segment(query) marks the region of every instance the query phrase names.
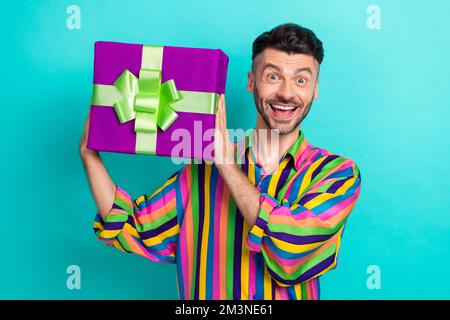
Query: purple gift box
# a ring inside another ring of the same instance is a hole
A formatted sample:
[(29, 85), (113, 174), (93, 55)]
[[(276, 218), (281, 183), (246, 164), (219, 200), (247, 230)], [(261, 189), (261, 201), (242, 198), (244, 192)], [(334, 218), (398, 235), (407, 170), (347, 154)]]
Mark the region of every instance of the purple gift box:
[[(88, 137), (88, 148), (93, 150), (123, 153), (147, 153), (165, 156), (173, 156), (173, 149), (179, 151), (175, 156), (180, 156), (184, 158), (212, 160), (208, 154), (204, 154), (204, 150), (212, 145), (213, 137), (203, 134), (208, 130), (213, 130), (215, 125), (215, 111), (218, 95), (224, 93), (225, 89), (228, 61), (227, 55), (219, 49), (211, 49), (165, 46), (161, 47), (113, 42), (95, 42), (94, 69), (94, 96), (95, 89), (100, 87), (117, 91), (114, 87), (123, 73), (128, 70), (132, 78), (139, 79), (145, 64), (152, 69), (160, 69), (160, 81), (162, 85), (172, 79), (179, 96), (179, 101), (168, 105), (176, 112), (175, 118), (167, 128), (157, 127), (152, 139), (154, 144), (153, 152), (140, 152), (137, 148), (137, 135), (134, 118), (125, 122), (121, 123), (114, 103), (121, 99), (134, 101), (133, 97), (115, 97), (106, 90), (103, 94), (105, 99), (92, 99), (90, 114), (90, 125)], [(180, 133), (190, 133), (190, 140), (182, 142), (191, 144), (180, 150)], [(197, 106), (198, 101), (207, 102), (211, 105), (206, 108), (209, 112), (203, 112), (205, 107)], [(138, 144), (148, 144), (147, 137), (152, 135), (143, 134)], [(161, 105), (154, 115), (155, 119), (161, 119)], [(149, 49), (161, 56), (156, 58), (154, 53), (146, 53)], [(149, 110), (155, 110), (153, 106), (149, 103)], [(127, 83), (131, 91), (135, 90)]]

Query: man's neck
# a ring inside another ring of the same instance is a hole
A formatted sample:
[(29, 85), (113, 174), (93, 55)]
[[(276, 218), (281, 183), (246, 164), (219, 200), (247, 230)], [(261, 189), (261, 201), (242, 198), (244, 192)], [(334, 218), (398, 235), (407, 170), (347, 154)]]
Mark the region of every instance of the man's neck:
[(270, 173), (274, 171), (278, 168), (279, 162), (282, 156), (292, 145), (298, 138), (299, 136), (300, 125), (290, 133), (285, 135), (279, 135), (277, 130), (270, 130), (265, 124), (258, 121), (253, 133), (252, 141), (252, 151), (256, 158), (256, 162), (263, 168), (264, 172)]

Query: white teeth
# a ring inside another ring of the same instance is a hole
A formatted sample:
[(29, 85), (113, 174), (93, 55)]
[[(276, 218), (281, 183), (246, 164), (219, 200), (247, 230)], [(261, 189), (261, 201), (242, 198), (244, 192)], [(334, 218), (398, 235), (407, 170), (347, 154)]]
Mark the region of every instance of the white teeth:
[(272, 107), (276, 109), (283, 110), (293, 110), (297, 107), (293, 106), (284, 106), (275, 104), (271, 104)]

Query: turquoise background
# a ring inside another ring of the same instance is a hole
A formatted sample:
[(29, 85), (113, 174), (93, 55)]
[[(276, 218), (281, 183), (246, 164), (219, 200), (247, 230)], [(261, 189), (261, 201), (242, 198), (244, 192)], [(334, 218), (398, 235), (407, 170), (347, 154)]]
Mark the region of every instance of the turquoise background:
[[(92, 230), (92, 220), (96, 211), (78, 153), (78, 145), (90, 100), (93, 66), (93, 43), (97, 40), (213, 48), (222, 48), (230, 57), (226, 95), (229, 127), (246, 129), (254, 126), (256, 114), (252, 96), (246, 91), (246, 72), (250, 69), (251, 43), (261, 33), (283, 22), (296, 22), (311, 28), (324, 43), (325, 57), (322, 67), (319, 97), (302, 126), (306, 136), (311, 143), (357, 161), (362, 173), (362, 193), (346, 228), (338, 268), (322, 277), (322, 299), (450, 299), (448, 268), (450, 257), (449, 108), (450, 38), (449, 1), (317, 1), (127, 1), (74, 1), (2, 1), (0, 5), (2, 114), (2, 247), (0, 262), (0, 299), (178, 299), (174, 265), (156, 264), (138, 256), (128, 255), (97, 241)], [(177, 168), (168, 158), (103, 153), (104, 162), (114, 181), (134, 196), (153, 191)], [(66, 27), (67, 7), (73, 3), (81, 8), (81, 30), (70, 30)], [(67, 290), (66, 267), (77, 264), (81, 269), (81, 290)], [(370, 30), (366, 27), (367, 7), (372, 4), (381, 7), (381, 30)], [(369, 290), (366, 284), (370, 264), (381, 268), (381, 290)]]

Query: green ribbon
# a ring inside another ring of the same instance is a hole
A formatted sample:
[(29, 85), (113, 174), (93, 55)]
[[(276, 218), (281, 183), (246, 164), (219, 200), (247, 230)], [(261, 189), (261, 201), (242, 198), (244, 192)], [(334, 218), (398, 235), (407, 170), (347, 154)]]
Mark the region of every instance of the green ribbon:
[(162, 53), (163, 47), (157, 46), (143, 46), (142, 62), (138, 78), (126, 69), (115, 81), (113, 85), (94, 85), (91, 103), (95, 105), (113, 106), (120, 123), (122, 124), (135, 119), (134, 131), (136, 132), (136, 153), (151, 154), (156, 154), (157, 126), (165, 131), (178, 117), (176, 111), (191, 112), (214, 114), (217, 108), (218, 94), (214, 93), (187, 91), (177, 90), (174, 80), (169, 80), (161, 84)]

